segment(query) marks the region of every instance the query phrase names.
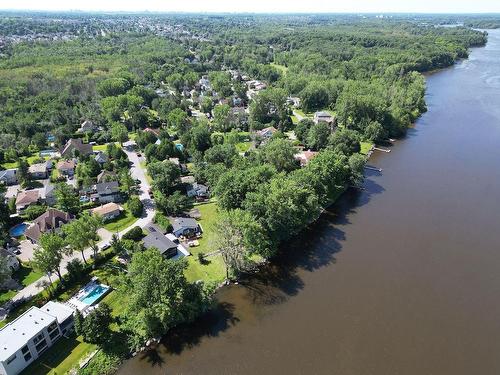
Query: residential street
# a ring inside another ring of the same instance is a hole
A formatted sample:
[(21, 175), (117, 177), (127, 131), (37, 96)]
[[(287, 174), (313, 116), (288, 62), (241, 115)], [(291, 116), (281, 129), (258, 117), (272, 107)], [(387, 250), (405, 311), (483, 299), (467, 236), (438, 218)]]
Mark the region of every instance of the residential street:
[[(140, 159), (134, 149), (135, 145), (135, 141), (129, 141), (125, 143), (123, 148), (131, 163), (131, 174), (133, 179), (137, 179), (141, 181), (139, 189), (139, 196), (144, 206), (144, 210), (143, 217), (140, 218), (130, 226), (118, 233), (120, 238), (134, 226), (138, 226), (143, 227), (153, 219), (155, 212), (154, 203), (148, 192), (150, 188), (145, 172), (140, 165)], [(49, 277), (45, 276), (36, 282), (27, 286), (18, 292), (11, 300), (14, 301), (30, 297), (39, 293), (44, 289), (43, 285), (45, 281), (49, 281)], [(113, 233), (101, 228), (98, 232), (100, 236), (101, 240), (98, 244), (99, 248), (109, 244)], [(61, 265), (61, 272), (63, 275), (67, 273), (66, 265), (72, 260), (76, 258), (81, 259), (81, 253), (75, 253), (70, 256), (64, 258)], [(88, 260), (93, 253), (92, 249), (88, 248), (83, 252)], [(58, 277), (52, 274), (51, 278), (53, 282)]]

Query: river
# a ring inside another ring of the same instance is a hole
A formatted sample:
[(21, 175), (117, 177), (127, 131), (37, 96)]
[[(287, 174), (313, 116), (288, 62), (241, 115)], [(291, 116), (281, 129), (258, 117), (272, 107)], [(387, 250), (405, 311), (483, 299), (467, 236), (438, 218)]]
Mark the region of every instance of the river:
[(500, 30), (491, 31), (487, 47), (473, 49), (469, 58), (448, 69), (427, 76), (427, 111), (404, 140), (395, 142), (389, 154), (376, 152), (369, 163), (383, 169), (382, 173), (369, 173), (362, 192), (349, 192), (309, 230), (286, 246), (295, 252), (247, 282), (221, 290), (218, 294), (219, 308), (192, 326), (176, 330), (157, 350), (142, 354), (124, 363), (118, 374), (264, 374), (421, 375), (500, 374), (500, 165)]

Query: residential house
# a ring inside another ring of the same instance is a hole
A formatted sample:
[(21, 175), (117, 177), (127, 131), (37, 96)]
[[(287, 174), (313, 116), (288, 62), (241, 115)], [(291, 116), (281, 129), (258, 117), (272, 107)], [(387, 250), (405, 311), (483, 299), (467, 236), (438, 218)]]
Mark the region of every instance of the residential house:
[(49, 206), (54, 206), (56, 202), (55, 190), (55, 186), (51, 184), (48, 184), (42, 188), (39, 189), (41, 202), (42, 201)]
[(287, 102), (289, 105), (293, 105), (296, 108), (300, 107), (300, 98), (298, 97), (289, 97), (287, 98)]
[(202, 234), (202, 228), (195, 219), (182, 217), (180, 218), (175, 218), (172, 224), (173, 228), (172, 233), (177, 237), (183, 236), (188, 238), (196, 236)]
[(103, 170), (102, 172), (98, 174), (97, 179), (97, 183), (100, 183), (112, 181), (117, 179), (117, 177), (116, 173), (111, 171)]
[(61, 157), (68, 159), (73, 157), (76, 153), (80, 155), (87, 155), (92, 154), (93, 150), (92, 149), (92, 145), (83, 143), (81, 139), (77, 138), (77, 139), (69, 139), (64, 147), (61, 151)]
[(17, 375), (25, 368), (34, 361), (46, 350), (50, 347), (63, 335), (69, 332), (73, 326), (73, 309), (61, 303), (51, 301), (40, 308), (33, 306), (17, 318), (0, 329), (0, 367), (0, 374), (5, 375)]
[(22, 211), (32, 204), (34, 204), (38, 203), (40, 198), (40, 194), (38, 189), (34, 189), (36, 190), (27, 190), (19, 192), (16, 198), (16, 202), (15, 202), (18, 213)]
[(299, 161), (301, 166), (304, 166), (308, 164), (318, 153), (318, 152), (311, 151), (309, 150), (305, 150), (307, 151), (303, 151), (295, 155), (295, 159)]
[(62, 160), (57, 163), (56, 168), (61, 175), (68, 176), (73, 176), (75, 172), (76, 163), (74, 159), (70, 159), (72, 160)]
[(180, 162), (179, 158), (169, 158), (168, 161), (174, 164), (179, 167), (182, 173), (186, 173), (188, 170), (186, 164)]
[(29, 166), (29, 172), (31, 176), (32, 179), (44, 179), (48, 178), (48, 173), (47, 164), (48, 163), (44, 162), (43, 163), (39, 163)]
[(318, 111), (320, 112), (315, 112), (313, 121), (316, 125), (320, 122), (325, 122), (331, 126), (334, 127), (336, 124), (336, 120), (334, 116), (327, 112), (323, 111)]
[(159, 251), (161, 255), (168, 259), (174, 257), (179, 253), (177, 249), (178, 245), (166, 237), (162, 233), (154, 231), (156, 232), (150, 232), (147, 236), (143, 238), (142, 242), (147, 249), (154, 247)]
[(25, 236), (33, 243), (38, 243), (39, 240), (42, 234), (49, 233), (59, 233), (63, 225), (67, 223), (71, 220), (71, 216), (67, 213), (57, 209), (49, 208), (46, 212), (41, 215), (34, 220), (31, 225), (29, 225), (25, 232)]
[(103, 220), (108, 221), (106, 220), (111, 220), (119, 216), (123, 210), (123, 209), (120, 205), (111, 202), (103, 205), (99, 207), (92, 209), (91, 212), (94, 215), (100, 216)]
[(261, 138), (265, 140), (267, 140), (271, 138), (278, 130), (275, 128), (271, 126), (272, 127), (267, 127), (261, 130), (257, 131), (257, 135)]
[(119, 183), (116, 181), (112, 181), (108, 182), (104, 182), (96, 184), (95, 187), (96, 194), (91, 197), (100, 202), (100, 203), (119, 202), (121, 201), (121, 194), (119, 188)]
[(15, 255), (9, 251), (3, 248), (0, 248), (0, 257), (5, 258), (8, 268), (13, 272), (18, 270), (20, 265), (19, 261)]
[(17, 173), (17, 169), (8, 169), (0, 171), (0, 183), (2, 183), (8, 186), (9, 185), (14, 185), (18, 183)]
[(77, 133), (92, 133), (98, 129), (98, 128), (93, 122), (89, 120), (85, 120), (80, 126), (80, 127), (77, 131)]
[(109, 158), (107, 154), (103, 152), (99, 151), (95, 156), (95, 160), (102, 166), (106, 163), (108, 162)]
[(206, 186), (198, 183), (194, 183), (187, 187), (187, 193), (188, 197), (193, 197), (201, 199), (205, 199), (209, 198), (210, 194), (209, 193), (209, 188)]
[(145, 132), (148, 132), (154, 134), (158, 139), (160, 134), (160, 129), (155, 129), (147, 127), (147, 128), (144, 129)]

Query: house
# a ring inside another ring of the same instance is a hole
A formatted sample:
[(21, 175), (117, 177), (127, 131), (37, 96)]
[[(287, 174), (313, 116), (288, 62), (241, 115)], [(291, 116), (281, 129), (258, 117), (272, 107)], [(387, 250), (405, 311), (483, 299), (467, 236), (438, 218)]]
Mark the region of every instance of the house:
[(61, 151), (61, 157), (67, 159), (72, 158), (75, 154), (82, 155), (87, 155), (92, 154), (93, 150), (92, 149), (92, 145), (83, 143), (81, 139), (69, 139), (64, 147)]
[(297, 108), (300, 107), (300, 98), (298, 97), (288, 97), (287, 99), (287, 103), (290, 105), (292, 105)]
[(99, 183), (95, 185), (95, 190), (96, 192), (95, 196), (100, 203), (117, 202), (121, 201), (121, 194), (119, 190), (119, 183), (116, 181), (112, 181), (106, 182)]
[(47, 233), (58, 233), (63, 225), (67, 223), (71, 220), (71, 216), (67, 213), (53, 208), (49, 208), (46, 212), (41, 215), (34, 220), (31, 225), (29, 225), (25, 232), (25, 236), (33, 243), (38, 243), (39, 240), (42, 234)]
[(15, 255), (9, 251), (3, 248), (0, 248), (0, 257), (5, 258), (8, 268), (13, 272), (18, 270), (20, 265), (19, 261)]
[(97, 183), (100, 183), (112, 181), (117, 179), (117, 176), (115, 172), (107, 171), (108, 170), (103, 170), (102, 172), (98, 174), (97, 179)]
[(5, 375), (17, 375), (25, 368), (34, 361), (46, 350), (50, 347), (63, 335), (69, 332), (73, 326), (73, 309), (61, 303), (51, 301), (40, 308), (33, 306), (17, 318), (0, 329), (0, 345), (2, 349), (0, 352), (0, 374)]
[(155, 129), (147, 127), (147, 128), (144, 129), (145, 132), (148, 132), (153, 134), (158, 138), (159, 138), (160, 132), (160, 130), (159, 129)]
[(194, 176), (190, 175), (186, 176), (181, 176), (181, 183), (184, 184), (191, 184), (195, 183), (195, 179)]
[(270, 139), (278, 130), (275, 128), (271, 126), (258, 131), (257, 130), (257, 135), (262, 138), (265, 139)]
[(201, 184), (195, 183), (193, 184), (192, 184), (188, 187), (187, 192), (188, 197), (192, 197), (205, 199), (209, 198), (209, 190), (207, 186)]
[(40, 198), (40, 194), (38, 189), (34, 189), (36, 190), (27, 190), (19, 192), (16, 198), (16, 209), (18, 212), (22, 211), (30, 205), (33, 204), (38, 203), (38, 202)]
[(102, 217), (104, 221), (108, 220), (112, 220), (120, 215), (123, 209), (121, 206), (115, 203), (108, 203), (93, 209), (92, 208), (91, 212), (94, 216), (95, 215)]
[(33, 180), (34, 179), (44, 179), (48, 178), (48, 173), (47, 164), (48, 163), (44, 162), (43, 163), (39, 163), (29, 166), (29, 172)]
[(108, 162), (109, 158), (107, 154), (103, 152), (99, 151), (95, 156), (95, 160), (102, 166), (104, 164)]
[(18, 183), (17, 174), (17, 169), (8, 169), (0, 171), (0, 183), (2, 183), (8, 186), (9, 185), (13, 185)]
[(171, 258), (177, 255), (177, 244), (173, 242), (160, 232), (151, 232), (145, 237), (144, 237), (142, 241), (146, 249), (153, 247), (159, 250), (160, 254), (166, 258)]
[(72, 159), (73, 160), (62, 160), (57, 163), (56, 168), (59, 172), (62, 175), (69, 176), (73, 176), (75, 171), (76, 162)]
[(48, 184), (42, 188), (39, 189), (40, 197), (40, 199), (44, 202), (49, 206), (51, 206), (55, 205), (56, 201), (55, 190), (55, 186), (51, 184)]
[(199, 225), (197, 221), (191, 218), (186, 218), (183, 217), (179, 218), (175, 218), (172, 224), (173, 228), (172, 233), (177, 237), (183, 236), (186, 237), (194, 237), (202, 233), (202, 229), (200, 225)]
[(334, 116), (327, 112), (323, 111), (318, 111), (320, 112), (315, 112), (313, 121), (314, 121), (315, 124), (318, 124), (320, 122), (325, 122), (330, 125), (333, 126), (335, 126), (336, 122), (336, 120)]
[(98, 129), (96, 125), (91, 121), (89, 120), (85, 120), (80, 126), (80, 127), (77, 131), (77, 133), (91, 133), (97, 130)]
[(168, 161), (174, 164), (179, 167), (182, 173), (186, 173), (188, 170), (186, 164), (180, 162), (179, 158), (169, 158)]
[(307, 151), (303, 151), (295, 155), (295, 159), (299, 161), (301, 166), (304, 166), (308, 164), (318, 153), (319, 152), (317, 152), (306, 150)]

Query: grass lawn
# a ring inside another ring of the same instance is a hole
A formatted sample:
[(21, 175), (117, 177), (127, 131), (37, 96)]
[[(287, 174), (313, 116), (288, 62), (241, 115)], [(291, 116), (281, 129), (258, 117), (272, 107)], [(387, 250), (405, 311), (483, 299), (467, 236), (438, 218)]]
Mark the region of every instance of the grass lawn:
[(138, 218), (134, 217), (131, 212), (127, 209), (126, 205), (127, 204), (123, 205), (124, 211), (117, 218), (107, 222), (104, 224), (104, 228), (113, 233), (118, 232), (128, 227), (138, 220)]
[(213, 226), (217, 220), (218, 215), (216, 203), (212, 202), (210, 203), (197, 205), (196, 208), (201, 212), (201, 218), (199, 222), (203, 229), (203, 237), (199, 240), (200, 246), (189, 248), (192, 256), (188, 257), (188, 267), (186, 271), (186, 276), (189, 281), (194, 281), (202, 279), (205, 281), (214, 281), (219, 282), (225, 279), (225, 267), (219, 254), (207, 258), (205, 264), (200, 263), (197, 255), (200, 253), (208, 253), (213, 251), (212, 244), (214, 237)]
[(360, 144), (361, 148), (360, 153), (364, 155), (368, 155), (367, 154), (373, 145), (371, 142), (360, 142)]
[(252, 142), (239, 142), (241, 143), (237, 143), (235, 146), (238, 152), (244, 152), (248, 151), (251, 147), (252, 146)]
[(83, 338), (73, 335), (68, 338), (62, 337), (39, 358), (24, 370), (21, 374), (24, 375), (34, 375), (43, 374), (60, 375), (65, 374), (70, 371), (73, 367), (77, 366), (80, 360), (94, 350), (95, 350), (95, 345), (83, 342)]
[(152, 183), (152, 179), (147, 172), (147, 168), (146, 161), (141, 161), (140, 163), (140, 167), (144, 170), (147, 182), (151, 185)]
[[(32, 269), (29, 265), (20, 263), (20, 267), (17, 271), (12, 274), (12, 278), (16, 279), (24, 287), (35, 282), (43, 276), (43, 273), (38, 272)], [(6, 302), (16, 295), (17, 291), (10, 290), (0, 293), (0, 304)]]

